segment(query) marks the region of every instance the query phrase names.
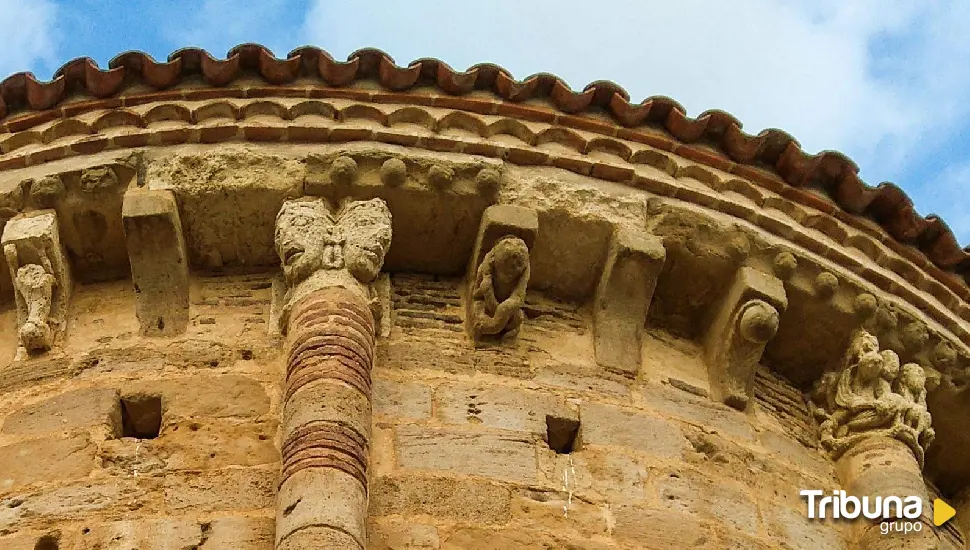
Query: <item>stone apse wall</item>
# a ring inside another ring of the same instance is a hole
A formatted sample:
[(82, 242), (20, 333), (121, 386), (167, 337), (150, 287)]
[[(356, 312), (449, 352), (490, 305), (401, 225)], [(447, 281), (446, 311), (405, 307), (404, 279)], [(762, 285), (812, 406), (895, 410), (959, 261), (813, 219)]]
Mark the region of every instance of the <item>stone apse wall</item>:
[[(404, 91), (384, 67), (340, 89), (323, 73), (275, 83), (266, 64), (220, 83), (209, 68), (161, 92), (144, 83), (97, 93), (80, 89), (45, 106), (11, 100), (0, 138), (0, 217), (5, 261), (0, 287), (0, 549), (595, 548), (966, 548), (961, 517), (970, 517), (964, 422), (970, 316), (966, 283), (866, 216), (846, 213), (824, 189), (790, 186), (783, 169), (741, 163), (703, 140), (694, 145), (662, 125), (625, 129), (607, 113), (562, 114), (561, 92), (513, 103), (484, 90), (463, 96), (429, 85)], [(921, 533), (904, 538), (865, 522), (809, 521), (799, 489), (945, 497), (958, 508), (957, 521), (935, 528), (927, 505)]]

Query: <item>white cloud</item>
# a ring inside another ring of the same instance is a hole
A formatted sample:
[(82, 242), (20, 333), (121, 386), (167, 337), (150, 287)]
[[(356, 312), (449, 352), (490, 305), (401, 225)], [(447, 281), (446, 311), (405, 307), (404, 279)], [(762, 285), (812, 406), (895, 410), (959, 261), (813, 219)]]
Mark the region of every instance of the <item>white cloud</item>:
[[(970, 4), (958, 2), (901, 2), (825, 0), (800, 4), (776, 0), (647, 2), (601, 0), (593, 4), (577, 0), (461, 2), (447, 0), (344, 2), (315, 0), (304, 25), (307, 41), (328, 49), (339, 58), (365, 45), (383, 48), (401, 64), (426, 56), (439, 57), (460, 70), (481, 61), (493, 61), (508, 68), (518, 79), (542, 70), (560, 75), (576, 90), (593, 80), (610, 79), (624, 86), (635, 101), (651, 95), (667, 95), (681, 102), (692, 116), (715, 107), (734, 114), (751, 134), (772, 126), (790, 132), (809, 152), (832, 149), (843, 151), (861, 165), (863, 177), (872, 181), (895, 180), (924, 160), (922, 155), (952, 138), (970, 112), (970, 104), (963, 97), (970, 86), (970, 43), (964, 36), (970, 21)], [(941, 210), (918, 196), (920, 211)]]
[[(57, 43), (54, 27), (57, 6), (48, 0), (0, 0), (0, 13), (4, 14), (4, 25), (3, 46), (0, 50), (0, 80), (9, 75), (40, 64), (49, 65), (56, 62), (54, 56)], [(38, 74), (40, 78), (48, 75)]]
[[(596, 10), (579, 1), (523, 2), (518, 0), (476, 3), (438, 2), (371, 2), (366, 15), (343, 3), (320, 1), (311, 10), (307, 25), (315, 43), (383, 47), (402, 64), (421, 56), (438, 56), (460, 68), (485, 60), (495, 60), (521, 77), (544, 70), (563, 76), (576, 90), (594, 79), (611, 79), (626, 87), (634, 99), (666, 94), (682, 102), (692, 115), (711, 108), (721, 108), (737, 115), (751, 132), (775, 126), (790, 130), (810, 150), (849, 146), (862, 126), (857, 119), (894, 108), (894, 96), (867, 77), (867, 40), (890, 24), (893, 18), (876, 11), (877, 17), (862, 17), (834, 3), (836, 10), (821, 18), (817, 6), (812, 12), (770, 0), (723, 2), (688, 0), (677, 2), (600, 2)], [(889, 120), (869, 120), (882, 132), (899, 123)]]
[(184, 9), (173, 9), (166, 5), (164, 11), (168, 14), (192, 13), (190, 17), (168, 20), (161, 33), (178, 47), (196, 46), (201, 47), (218, 57), (224, 56), (233, 47), (245, 43), (259, 42), (271, 49), (277, 57), (284, 57), (294, 46), (292, 40), (294, 32), (284, 21), (293, 13), (292, 3), (285, 0), (261, 0), (257, 2), (241, 2), (237, 0), (205, 0), (201, 3), (192, 0), (180, 3)]

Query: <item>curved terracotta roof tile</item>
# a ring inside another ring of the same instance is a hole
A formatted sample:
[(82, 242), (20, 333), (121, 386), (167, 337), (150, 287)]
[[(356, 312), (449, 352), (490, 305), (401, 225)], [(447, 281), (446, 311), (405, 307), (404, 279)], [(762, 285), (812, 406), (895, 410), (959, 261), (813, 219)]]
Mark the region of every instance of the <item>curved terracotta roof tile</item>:
[(970, 247), (961, 249), (947, 224), (935, 216), (920, 217), (909, 197), (891, 182), (870, 187), (858, 177), (858, 166), (839, 152), (806, 153), (792, 136), (780, 130), (767, 129), (754, 136), (743, 132), (741, 122), (723, 111), (708, 111), (692, 119), (678, 102), (663, 96), (650, 97), (638, 103), (631, 103), (627, 91), (611, 81), (596, 81), (577, 92), (555, 75), (540, 73), (518, 81), (506, 70), (494, 64), (480, 64), (459, 72), (438, 59), (418, 59), (407, 66), (398, 66), (388, 54), (376, 49), (362, 49), (351, 54), (346, 61), (338, 61), (319, 48), (306, 46), (292, 50), (283, 60), (259, 44), (242, 44), (229, 51), (226, 59), (219, 59), (198, 48), (184, 48), (173, 53), (163, 63), (142, 52), (125, 52), (112, 59), (107, 69), (101, 69), (90, 58), (78, 58), (63, 65), (49, 82), (38, 81), (31, 73), (17, 73), (0, 82), (0, 120), (18, 111), (51, 109), (74, 92), (85, 92), (99, 99), (113, 96), (129, 85), (142, 84), (158, 90), (175, 86), (186, 76), (200, 76), (209, 86), (226, 86), (248, 71), (259, 75), (269, 84), (282, 85), (301, 77), (317, 78), (330, 87), (346, 86), (356, 80), (375, 79), (391, 91), (404, 91), (416, 86), (435, 86), (447, 94), (456, 95), (487, 89), (509, 103), (542, 98), (564, 113), (579, 114), (593, 109), (605, 111), (620, 126), (634, 128), (646, 125), (660, 126), (680, 142), (714, 145), (734, 163), (772, 169), (793, 187), (813, 186), (824, 190), (837, 206), (850, 214), (869, 217), (881, 225), (895, 240), (917, 247), (937, 267), (960, 275), (966, 285), (970, 274)]

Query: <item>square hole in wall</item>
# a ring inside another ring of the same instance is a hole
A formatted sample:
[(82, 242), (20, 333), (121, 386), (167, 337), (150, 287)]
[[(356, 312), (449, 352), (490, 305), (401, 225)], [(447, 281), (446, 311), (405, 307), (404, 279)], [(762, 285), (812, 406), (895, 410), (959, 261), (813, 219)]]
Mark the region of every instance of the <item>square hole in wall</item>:
[(60, 532), (56, 532), (43, 535), (37, 541), (34, 546), (34, 550), (59, 550)]
[(546, 415), (546, 421), (547, 431), (546, 438), (549, 448), (560, 454), (570, 454), (576, 447), (580, 424), (579, 420)]
[(152, 439), (158, 437), (161, 425), (162, 415), (162, 401), (161, 396), (148, 394), (135, 394), (121, 398), (122, 422), (122, 436), (143, 439)]

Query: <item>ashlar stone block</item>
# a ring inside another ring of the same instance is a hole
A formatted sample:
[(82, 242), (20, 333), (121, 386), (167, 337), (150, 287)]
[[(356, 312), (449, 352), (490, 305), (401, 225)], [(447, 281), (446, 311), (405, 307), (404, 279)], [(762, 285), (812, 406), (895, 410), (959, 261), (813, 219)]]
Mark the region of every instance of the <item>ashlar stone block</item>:
[(594, 299), (594, 339), (596, 360), (599, 365), (623, 375), (634, 378), (640, 366), (642, 337), (647, 314), (666, 255), (661, 239), (655, 236), (619, 228), (614, 234), (603, 272)]
[(142, 334), (150, 336), (173, 336), (184, 332), (189, 322), (189, 300), (188, 261), (177, 204), (171, 191), (131, 189), (125, 195), (123, 206), (123, 222), (136, 296), (136, 312)]
[(783, 283), (780, 279), (750, 267), (743, 267), (738, 270), (730, 287), (713, 311), (712, 320), (704, 340), (704, 352), (712, 389), (717, 399), (734, 408), (744, 410), (753, 396), (753, 385), (756, 368), (763, 354), (765, 346), (778, 330), (780, 315), (787, 307), (787, 299)]
[(50, 349), (58, 335), (63, 333), (66, 325), (66, 311), (72, 287), (71, 273), (65, 250), (60, 240), (57, 218), (54, 210), (42, 210), (20, 215), (8, 221), (0, 238), (14, 288), (18, 314), (18, 332), (21, 350), (30, 353), (40, 353)]
[(67, 392), (24, 407), (12, 413), (4, 420), (2, 430), (3, 434), (35, 435), (82, 429), (100, 429), (110, 437), (117, 437), (121, 432), (122, 417), (119, 396), (116, 390), (105, 388), (85, 388)]

